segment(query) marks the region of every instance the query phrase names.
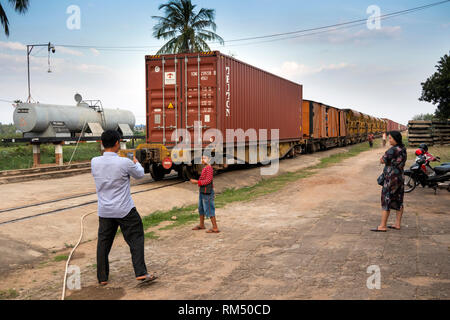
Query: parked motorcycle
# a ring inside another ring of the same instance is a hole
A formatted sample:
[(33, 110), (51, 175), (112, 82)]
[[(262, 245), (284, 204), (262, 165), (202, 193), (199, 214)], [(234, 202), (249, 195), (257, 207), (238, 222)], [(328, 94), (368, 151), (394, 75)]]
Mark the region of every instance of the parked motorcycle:
[[(433, 168), (429, 167), (433, 170), (434, 174), (428, 176), (425, 169), (424, 171), (423, 168), (428, 162), (425, 156), (422, 154), (416, 157), (415, 163), (411, 166), (409, 170), (405, 170), (404, 173), (405, 177), (404, 182), (404, 192), (407, 193), (412, 192), (419, 184), (423, 187), (434, 188), (435, 194), (439, 183), (442, 183), (450, 181), (450, 163), (445, 163), (441, 165)], [(447, 188), (450, 193), (450, 183)]]

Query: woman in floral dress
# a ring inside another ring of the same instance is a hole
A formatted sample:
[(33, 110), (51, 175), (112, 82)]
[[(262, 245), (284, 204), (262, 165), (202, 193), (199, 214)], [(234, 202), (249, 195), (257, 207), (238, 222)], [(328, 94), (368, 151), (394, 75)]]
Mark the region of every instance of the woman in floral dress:
[[(380, 162), (385, 164), (384, 170), (383, 172), (385, 177), (381, 195), (382, 216), (381, 221), (381, 225), (370, 231), (381, 232), (386, 232), (387, 228), (400, 230), (401, 226), (401, 220), (403, 212), (404, 184), (404, 168), (407, 158), (407, 154), (406, 149), (402, 142), (402, 137), (400, 132), (396, 131), (391, 131), (389, 134), (389, 142), (391, 146), (380, 160)], [(391, 209), (397, 211), (396, 221), (395, 225), (387, 226), (387, 223)]]

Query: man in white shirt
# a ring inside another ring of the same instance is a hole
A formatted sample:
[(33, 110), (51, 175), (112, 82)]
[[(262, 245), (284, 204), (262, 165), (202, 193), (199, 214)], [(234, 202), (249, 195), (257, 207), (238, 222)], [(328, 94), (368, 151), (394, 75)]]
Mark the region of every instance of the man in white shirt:
[(141, 282), (153, 281), (157, 276), (148, 275), (144, 257), (144, 233), (142, 221), (140, 216), (136, 209), (130, 193), (130, 176), (136, 179), (144, 178), (144, 169), (134, 156), (133, 161), (127, 158), (119, 157), (117, 153), (120, 148), (120, 135), (118, 131), (108, 130), (103, 133), (101, 137), (104, 150), (103, 156), (93, 158), (91, 162), (91, 171), (95, 181), (98, 198), (98, 206), (99, 224), (97, 250), (97, 277), (100, 284), (105, 286), (108, 282), (109, 272), (109, 263), (108, 256), (110, 251), (119, 225), (125, 240), (130, 248), (136, 279)]

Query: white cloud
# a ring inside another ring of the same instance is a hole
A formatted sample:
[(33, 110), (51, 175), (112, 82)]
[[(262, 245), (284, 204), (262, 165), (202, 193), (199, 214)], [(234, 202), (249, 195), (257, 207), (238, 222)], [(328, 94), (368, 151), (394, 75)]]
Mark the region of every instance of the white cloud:
[[(73, 72), (77, 72), (83, 74), (105, 74), (114, 70), (102, 65), (79, 63), (66, 59), (61, 58), (51, 57), (50, 62), (52, 72), (56, 73)], [(5, 71), (22, 72), (26, 72), (27, 62), (26, 55), (15, 55), (3, 53), (0, 52), (0, 70)], [(32, 71), (40, 71), (48, 69), (48, 61), (46, 57), (38, 57), (30, 56), (30, 67)]]
[(112, 71), (112, 70), (105, 66), (89, 64), (77, 64), (76, 66), (75, 64), (75, 69), (82, 72), (87, 73), (92, 73), (99, 74), (108, 72)]
[(19, 42), (6, 42), (0, 41), (0, 48), (3, 48), (11, 50), (26, 50), (26, 45), (23, 44)]
[(95, 56), (99, 56), (100, 54), (100, 53), (97, 49), (93, 48), (90, 48), (91, 53)]
[[(25, 44), (18, 42), (8, 42), (0, 41), (0, 48), (16, 51), (26, 51), (27, 46)], [(61, 46), (57, 46), (55, 50), (59, 53), (71, 55), (76, 56), (83, 56), (83, 53), (80, 51)]]
[(334, 32), (330, 33), (329, 41), (333, 43), (351, 42), (358, 43), (365, 43), (366, 41), (375, 39), (378, 40), (389, 38), (394, 38), (398, 37), (401, 33), (401, 27), (399, 26), (389, 27), (391, 26), (386, 26), (379, 29), (370, 30), (365, 28), (356, 32), (350, 32), (349, 30)]
[(278, 74), (284, 77), (291, 78), (321, 73), (321, 72), (333, 70), (339, 70), (353, 67), (353, 65), (346, 63), (342, 62), (337, 64), (332, 64), (322, 65), (317, 67), (309, 66), (304, 64), (300, 64), (294, 61), (285, 61), (279, 68), (275, 68), (275, 74)]
[(370, 30), (364, 27), (364, 28), (357, 30), (349, 28), (345, 29), (336, 29), (332, 31), (326, 33), (318, 34), (310, 36), (297, 38), (303, 42), (307, 41), (314, 42), (337, 44), (365, 44), (370, 41), (375, 41), (398, 38), (402, 32), (402, 28), (399, 26), (383, 26), (379, 29)]
[(66, 47), (61, 46), (57, 46), (56, 49), (57, 52), (60, 52), (64, 54), (67, 54), (75, 56), (81, 56), (84, 54), (81, 52), (76, 50), (70, 49)]

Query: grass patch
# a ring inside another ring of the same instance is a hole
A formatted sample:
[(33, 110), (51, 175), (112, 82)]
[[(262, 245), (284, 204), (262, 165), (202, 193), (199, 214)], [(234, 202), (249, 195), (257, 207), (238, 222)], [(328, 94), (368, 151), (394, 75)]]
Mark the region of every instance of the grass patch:
[(148, 232), (144, 234), (145, 239), (157, 239), (160, 237), (156, 235), (154, 231), (151, 232)]
[(57, 255), (59, 256), (55, 256), (53, 260), (56, 262), (65, 261), (68, 259), (68, 255)]
[(143, 217), (142, 222), (143, 221), (144, 230), (158, 225), (164, 221), (172, 221), (171, 217), (176, 216), (178, 219), (174, 221), (173, 225), (180, 225), (190, 221), (194, 220), (198, 217), (191, 215), (197, 209), (197, 205), (188, 205), (190, 206), (175, 207), (170, 210), (166, 211), (156, 211), (151, 214), (147, 216)]
[[(0, 170), (5, 170), (24, 169), (31, 168), (33, 164), (33, 160), (32, 145), (15, 145), (8, 147), (0, 147)], [(80, 143), (74, 156), (72, 162), (88, 161), (95, 157), (100, 155), (100, 144), (96, 142), (94, 143)], [(47, 145), (41, 145), (41, 164), (48, 164), (55, 163), (55, 149), (54, 145), (51, 144)], [(74, 145), (63, 145), (63, 158), (65, 163), (68, 163), (76, 146)]]
[[(346, 159), (356, 156), (362, 152), (367, 151), (371, 149), (367, 141), (359, 144), (351, 146), (347, 152), (340, 153), (336, 154), (320, 159), (320, 163), (317, 165), (310, 168), (315, 169), (325, 168), (329, 166), (340, 162)], [(373, 148), (378, 148), (381, 144), (379, 139), (374, 140), (374, 144)]]
[[(238, 188), (231, 188), (224, 190), (221, 194), (216, 194), (215, 201), (216, 208), (221, 208), (233, 202), (241, 202), (253, 200), (261, 196), (276, 192), (284, 187), (289, 183), (311, 176), (316, 173), (316, 169), (324, 168), (340, 162), (348, 158), (353, 157), (360, 153), (370, 149), (368, 142), (350, 146), (347, 152), (332, 155), (321, 159), (319, 164), (303, 169), (294, 172), (290, 172), (263, 179), (253, 186)], [(168, 230), (183, 225), (192, 221), (196, 221), (199, 216), (195, 214), (198, 204), (180, 207), (175, 207), (167, 211), (156, 211), (147, 216), (143, 217), (144, 230), (158, 225), (164, 221), (173, 221), (173, 223), (160, 229), (161, 230)], [(156, 236), (152, 231), (144, 235), (149, 238)], [(380, 145), (380, 140), (374, 140), (374, 149)], [(172, 220), (173, 215), (177, 217), (177, 220)]]
[(18, 292), (14, 289), (9, 289), (7, 290), (0, 290), (0, 299), (5, 299), (3, 300), (9, 299), (13, 299), (18, 297), (19, 296)]
[[(442, 163), (446, 162), (450, 162), (450, 146), (441, 146), (437, 145), (435, 146), (430, 146), (428, 152), (432, 154), (433, 156), (437, 157), (437, 156), (441, 158), (441, 162), (430, 162), (432, 167), (438, 166)], [(408, 159), (407, 164), (408, 169), (410, 165), (414, 162), (416, 157), (415, 152), (418, 148), (419, 147), (411, 147), (408, 151), (407, 155)]]

